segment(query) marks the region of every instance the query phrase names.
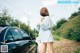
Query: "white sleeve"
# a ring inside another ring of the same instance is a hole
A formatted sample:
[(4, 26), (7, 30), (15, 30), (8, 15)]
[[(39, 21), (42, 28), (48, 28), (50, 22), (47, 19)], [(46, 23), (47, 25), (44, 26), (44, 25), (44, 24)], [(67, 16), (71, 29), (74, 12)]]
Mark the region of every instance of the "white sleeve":
[(49, 17), (47, 21), (48, 21), (47, 26), (47, 28), (51, 29), (53, 24), (53, 23), (50, 17)]
[(37, 29), (39, 32), (40, 28), (40, 25), (37, 24)]
[(52, 26), (52, 22), (50, 18), (48, 17), (45, 21), (45, 23), (40, 27), (44, 30), (51, 30)]
[(52, 28), (53, 24), (53, 23), (51, 18), (49, 18), (49, 21)]

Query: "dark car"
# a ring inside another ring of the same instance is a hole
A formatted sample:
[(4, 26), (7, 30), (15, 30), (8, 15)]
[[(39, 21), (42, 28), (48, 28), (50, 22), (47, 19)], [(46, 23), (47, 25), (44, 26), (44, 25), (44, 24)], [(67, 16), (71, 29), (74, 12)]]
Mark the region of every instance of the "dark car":
[(31, 38), (27, 33), (24, 33), (26, 32), (22, 30), (22, 29), (14, 27), (8, 26), (0, 25), (0, 53), (6, 53), (4, 52), (11, 53), (37, 53), (37, 43), (33, 40)]

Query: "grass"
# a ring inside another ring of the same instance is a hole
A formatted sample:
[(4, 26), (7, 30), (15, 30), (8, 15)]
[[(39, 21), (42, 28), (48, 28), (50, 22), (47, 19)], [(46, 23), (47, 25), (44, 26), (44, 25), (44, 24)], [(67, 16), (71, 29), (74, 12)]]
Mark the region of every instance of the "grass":
[(73, 52), (74, 53), (80, 53), (80, 49), (78, 49)]
[(54, 44), (54, 53), (80, 53), (80, 42), (75, 42), (71, 40), (62, 38), (61, 37), (59, 41), (55, 41)]
[(54, 35), (54, 40), (59, 41), (61, 37), (60, 37), (56, 35)]

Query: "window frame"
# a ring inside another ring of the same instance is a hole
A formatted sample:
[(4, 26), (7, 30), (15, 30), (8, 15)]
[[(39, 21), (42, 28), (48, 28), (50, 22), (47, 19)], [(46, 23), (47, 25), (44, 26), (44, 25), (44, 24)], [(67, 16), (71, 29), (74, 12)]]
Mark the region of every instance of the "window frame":
[[(10, 42), (14, 42), (14, 38), (9, 30), (8, 30), (5, 37), (5, 42)], [(9, 33), (11, 34), (10, 37), (11, 35), (13, 40), (8, 40), (6, 41), (6, 37), (8, 36), (7, 33)]]
[[(10, 28), (9, 28), (7, 32), (9, 31), (11, 34), (14, 40), (15, 41), (22, 40), (22, 36), (17, 28), (12, 27)], [(16, 38), (16, 40), (12, 32), (11, 31), (13, 28), (14, 30), (13, 31), (16, 29), (18, 31), (19, 35), (16, 36), (19, 36), (20, 34), (21, 38)]]
[[(22, 37), (22, 39), (29, 40), (31, 40), (31, 37), (23, 30), (22, 29), (18, 29)], [(22, 30), (25, 34), (26, 33), (26, 35), (27, 35), (29, 36), (23, 37), (23, 36), (21, 32)]]

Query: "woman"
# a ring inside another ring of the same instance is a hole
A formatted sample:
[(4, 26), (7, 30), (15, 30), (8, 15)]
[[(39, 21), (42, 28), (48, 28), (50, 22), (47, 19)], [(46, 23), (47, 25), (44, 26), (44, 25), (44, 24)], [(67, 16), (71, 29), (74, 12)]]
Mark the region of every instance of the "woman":
[(49, 13), (46, 7), (44, 7), (40, 10), (40, 14), (42, 17), (40, 23), (37, 25), (40, 26), (39, 33), (39, 37), (38, 37), (40, 41), (40, 53), (46, 53), (46, 47), (48, 49), (48, 53), (53, 53), (53, 45), (54, 41), (51, 30), (52, 23), (50, 17), (49, 18)]

